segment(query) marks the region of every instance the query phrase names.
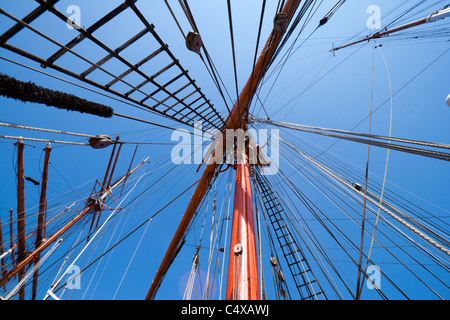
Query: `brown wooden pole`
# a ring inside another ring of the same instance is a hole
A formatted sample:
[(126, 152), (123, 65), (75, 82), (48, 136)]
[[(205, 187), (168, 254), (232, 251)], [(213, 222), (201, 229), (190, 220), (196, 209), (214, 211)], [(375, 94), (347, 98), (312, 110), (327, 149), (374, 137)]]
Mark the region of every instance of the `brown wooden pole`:
[(10, 214), (9, 218), (10, 232), (10, 247), (12, 251), (11, 252), (12, 266), (16, 265), (15, 264), (14, 248), (13, 231), (13, 210), (11, 207), (9, 212)]
[[(3, 234), (2, 224), (1, 217), (0, 220), (0, 254), (1, 256), (4, 252)], [(2, 274), (4, 275), (6, 272), (4, 261), (4, 258), (2, 258), (0, 262), (1, 264)]]
[(374, 35), (361, 39), (355, 41), (342, 46), (337, 47), (332, 49), (332, 51), (336, 51), (353, 45), (379, 38), (384, 37), (388, 35), (414, 27), (427, 23), (427, 19), (425, 18), (424, 18), (395, 28), (381, 32), (375, 33)]
[[(114, 173), (118, 158), (122, 147), (123, 143), (119, 143), (119, 147), (116, 154), (113, 166), (112, 166), (108, 181), (107, 185), (105, 187), (105, 185), (103, 186), (106, 191), (109, 187)], [(102, 207), (101, 207), (98, 213), (98, 216), (96, 224), (96, 228), (98, 227), (98, 223), (99, 223), (102, 211)], [(117, 144), (119, 136), (118, 135), (115, 144)]]
[[(43, 231), (45, 223), (46, 207), (46, 196), (48, 177), (48, 169), (50, 154), (51, 150), (50, 143), (47, 143), (45, 150), (44, 163), (43, 172), (39, 205), (38, 222), (37, 221), (36, 237), (35, 248), (38, 248), (42, 243), (43, 235)], [(36, 300), (36, 293), (39, 271), (37, 268), (33, 275), (32, 292), (32, 300)], [(37, 265), (40, 259), (40, 252), (35, 256), (34, 264)]]
[[(24, 143), (20, 139), (17, 143), (17, 233), (18, 255), (17, 257), (18, 263), (24, 259), (25, 255), (25, 207), (24, 184), (24, 168), (23, 157)], [(19, 291), (19, 300), (24, 300), (25, 296), (24, 286)], [(20, 270), (18, 274), (19, 278), (19, 282), (23, 278), (24, 274), (24, 270)]]

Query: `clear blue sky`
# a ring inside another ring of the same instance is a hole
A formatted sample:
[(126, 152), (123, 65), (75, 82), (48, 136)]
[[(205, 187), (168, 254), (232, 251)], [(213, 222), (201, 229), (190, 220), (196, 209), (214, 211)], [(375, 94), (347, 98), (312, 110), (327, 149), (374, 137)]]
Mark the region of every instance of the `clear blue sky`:
[[(381, 8), (383, 26), (408, 6), (390, 16), (384, 17), (397, 5), (390, 1), (364, 1), (348, 1), (324, 27), (318, 29), (288, 61), (268, 96), (274, 77), (270, 77), (261, 90), (260, 97), (270, 117), (274, 120), (346, 130), (351, 129), (368, 115), (371, 89), (372, 44), (341, 50), (333, 57), (329, 50), (358, 34), (365, 36), (370, 33), (365, 24), (368, 18), (367, 7), (374, 4)], [(392, 136), (450, 144), (449, 124), (450, 109), (444, 102), (450, 92), (449, 79), (450, 68), (448, 52), (394, 97)], [(1, 97), (1, 121), (88, 134), (108, 134), (113, 138), (118, 134), (125, 141), (170, 143), (170, 131), (119, 118), (105, 119), (7, 99)], [(143, 299), (190, 197), (187, 193), (155, 218), (150, 224), (115, 299)], [(438, 215), (447, 215), (450, 208), (448, 198), (450, 167), (442, 161), (391, 152), (388, 175), (388, 181), (427, 201), (411, 197), (425, 207), (429, 201), (444, 210), (436, 209)], [(79, 199), (87, 196), (93, 185), (92, 179), (102, 179), (112, 149), (96, 150), (85, 147), (55, 145), (51, 155), (48, 198), (53, 198), (87, 182)], [(177, 174), (158, 184), (132, 212), (125, 211), (120, 222), (110, 228), (80, 261), (80, 268), (94, 259), (104, 250), (197, 180), (202, 172), (195, 173), (198, 165), (181, 165), (173, 171)], [(235, 97), (234, 80), (226, 1), (190, 0), (190, 5), (205, 44), (231, 97)], [(219, 111), (225, 116), (226, 108), (199, 57), (186, 49), (183, 39), (163, 1), (141, 1), (137, 4), (158, 33)], [(433, 38), (380, 41), (388, 65), (394, 93), (400, 89), (449, 47), (448, 38)], [(88, 299), (109, 299), (113, 297), (143, 232), (142, 228), (82, 276), (82, 290), (66, 294), (63, 298)], [(244, 85), (251, 71), (258, 28), (261, 0), (232, 1), (232, 6), (239, 88)], [(74, 86), (0, 60), (0, 72), (53, 89), (71, 93), (113, 107), (116, 112), (135, 116), (181, 128), (181, 125)], [(185, 246), (178, 256), (157, 295), (157, 299), (181, 299), (201, 228), (202, 212)], [(16, 209), (15, 152), (12, 139), (0, 142), (1, 158), (0, 210), (2, 225), (8, 219), (8, 208)], [(112, 48), (117, 47), (144, 27), (130, 10), (94, 34)], [(47, 13), (34, 22), (33, 26), (65, 44), (77, 35), (77, 30), (68, 30), (61, 21)], [(87, 28), (122, 1), (83, 1), (76, 1), (81, 10), (81, 25)], [(377, 108), (389, 98), (388, 77), (381, 55), (375, 50), (374, 96), (372, 105)], [(12, 44), (46, 57), (55, 52), (56, 46), (39, 39), (28, 30), (11, 40)], [(42, 169), (44, 143), (27, 143), (25, 150), (25, 175), (39, 180)], [(136, 159), (151, 158), (145, 170), (155, 168), (169, 160), (171, 145), (140, 145)], [(329, 150), (362, 168), (366, 165), (366, 146), (342, 141)], [(387, 136), (389, 128), (389, 103), (385, 103), (372, 117), (372, 132)], [(157, 47), (148, 38), (122, 53), (126, 58), (137, 62)], [(2, 1), (1, 8), (19, 18), (36, 8), (36, 2), (29, 0), (20, 3)], [(386, 151), (371, 147), (370, 169), (372, 175), (383, 176)], [(260, 50), (272, 27), (272, 18), (277, 1), (268, 1), (261, 37)], [(116, 168), (117, 175), (126, 172), (135, 146), (125, 144)], [(330, 7), (328, 3), (322, 5), (297, 42), (296, 47), (309, 35)], [(84, 43), (74, 49), (95, 62), (106, 54), (93, 45)], [(315, 189), (297, 177), (304, 191), (327, 210), (336, 211)], [(26, 182), (26, 209), (36, 207), (40, 189)], [(0, 127), (0, 134), (49, 138), (47, 134)], [(68, 55), (60, 60), (61, 64), (79, 72), (86, 68), (86, 64)], [(169, 165), (143, 179), (144, 184), (136, 186), (135, 194), (160, 177), (173, 164)], [(38, 68), (38, 64), (0, 48), (0, 56)], [(333, 139), (302, 134), (325, 149), (333, 143)], [(190, 29), (176, 1), (170, 1), (185, 31)], [(204, 248), (209, 246), (210, 216), (208, 215), (203, 240)], [(433, 7), (422, 12), (423, 16), (445, 5), (438, 1), (428, 1)], [(1, 15), (0, 34), (13, 24)], [(411, 289), (415, 298), (430, 298), (417, 287)], [(124, 66), (112, 63), (107, 67), (118, 74), (124, 71)], [(206, 271), (208, 250), (203, 248), (201, 270)], [(71, 1), (62, 0), (55, 6), (64, 13)], [(367, 133), (368, 121), (364, 121), (353, 130)], [(270, 271), (266, 260), (266, 279), (268, 289), (272, 290)], [(385, 268), (401, 279), (402, 275), (387, 263)], [(54, 135), (50, 138), (78, 141), (82, 139)], [(75, 231), (64, 246), (68, 245), (78, 236)], [(290, 173), (291, 168), (282, 160), (281, 167)], [(354, 282), (355, 268), (351, 267), (348, 273)], [(218, 204), (222, 201), (225, 192), (219, 194)], [(219, 187), (224, 187), (229, 171)], [(358, 243), (359, 235), (355, 232), (353, 239)], [(50, 73), (60, 76), (57, 72), (46, 69)], [(95, 271), (94, 281), (88, 283)], [(216, 289), (213, 298), (219, 298)], [(366, 292), (368, 298), (377, 298)], [(401, 282), (408, 287), (406, 278)], [(258, 116), (266, 117), (262, 110)], [(45, 287), (38, 294), (43, 296)]]

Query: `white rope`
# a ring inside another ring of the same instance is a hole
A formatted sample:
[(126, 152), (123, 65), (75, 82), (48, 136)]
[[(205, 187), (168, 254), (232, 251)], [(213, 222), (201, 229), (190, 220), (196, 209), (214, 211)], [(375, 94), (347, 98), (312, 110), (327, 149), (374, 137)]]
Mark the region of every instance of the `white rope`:
[(140, 246), (147, 231), (149, 226), (150, 226), (150, 223), (148, 223), (144, 230), (131, 258), (124, 273), (118, 286), (112, 299), (113, 300), (115, 300), (115, 298), (122, 284), (124, 279), (126, 276), (131, 265)]
[(48, 129), (34, 127), (22, 125), (12, 124), (0, 122), (0, 126), (16, 128), (21, 129), (32, 130), (37, 131), (54, 133), (70, 135), (83, 137), (87, 137), (91, 138), (96, 136), (91, 135), (76, 133), (63, 131)]
[[(389, 83), (391, 101), (390, 102), (390, 115), (389, 138), (392, 132), (392, 122), (393, 104), (392, 87), (390, 74), (388, 66), (385, 58), (383, 54), (377, 45), (378, 50), (380, 54), (383, 59), (386, 69), (388, 77)], [(378, 224), (380, 215), (380, 206), (377, 211), (377, 215), (371, 240), (370, 248), (368, 253), (366, 265), (364, 274), (367, 274), (367, 271), (372, 251)], [(382, 206), (385, 187), (387, 172), (388, 168), (389, 154), (391, 150), (387, 149), (386, 161), (384, 174), (381, 192), (379, 202)], [(363, 288), (363, 284), (361, 282), (360, 293), (361, 293)]]
[(82, 146), (91, 146), (87, 143), (83, 143), (73, 142), (54, 140), (43, 139), (33, 138), (27, 138), (14, 136), (10, 136), (0, 135), (0, 139), (5, 139), (20, 140), (38, 142), (52, 143), (59, 144), (79, 145)]

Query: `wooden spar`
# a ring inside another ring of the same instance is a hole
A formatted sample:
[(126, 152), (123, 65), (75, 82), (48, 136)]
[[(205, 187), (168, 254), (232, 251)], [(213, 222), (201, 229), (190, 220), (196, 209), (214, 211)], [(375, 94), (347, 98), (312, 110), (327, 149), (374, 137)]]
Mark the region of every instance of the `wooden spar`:
[(9, 212), (10, 214), (9, 218), (10, 232), (10, 247), (12, 251), (11, 252), (12, 266), (16, 265), (15, 264), (14, 250), (13, 245), (14, 245), (13, 236), (13, 210), (11, 207)]
[(401, 31), (414, 27), (422, 25), (426, 23), (433, 22), (450, 16), (450, 10), (449, 8), (441, 10), (425, 18), (411, 22), (393, 29), (388, 30), (381, 32), (375, 33), (374, 35), (366, 37), (366, 38), (355, 41), (339, 47), (334, 48), (330, 51), (336, 51), (356, 44), (371, 40), (376, 39)]
[[(106, 190), (106, 183), (109, 171), (114, 157), (115, 151), (119, 137), (119, 135), (117, 135), (110, 157), (109, 161), (105, 174), (103, 181), (101, 185), (101, 191)], [(88, 234), (87, 241), (89, 241), (89, 236), (93, 226), (98, 210), (99, 212), (98, 207), (97, 207), (94, 212), (89, 230)]]
[[(132, 158), (130, 162), (130, 163), (129, 167), (127, 171), (127, 176), (129, 172), (133, 163), (134, 159), (135, 156), (139, 145), (136, 145)], [(122, 186), (121, 191), (119, 195), (120, 198), (122, 194), (125, 186), (126, 182), (127, 179), (126, 178)]]
[[(39, 208), (38, 219), (36, 233), (36, 237), (35, 248), (37, 248), (41, 245), (43, 237), (43, 231), (45, 223), (46, 207), (46, 199), (47, 183), (49, 159), (51, 150), (50, 143), (47, 143), (45, 150), (44, 163), (42, 178), (41, 191), (40, 195)], [(39, 271), (38, 267), (33, 275), (32, 290), (32, 300), (36, 300), (36, 293)], [(40, 253), (38, 253), (35, 258), (34, 263), (36, 266), (39, 262), (40, 258)]]
[[(20, 139), (17, 143), (17, 232), (18, 254), (17, 259), (19, 264), (25, 255), (25, 210), (24, 183), (24, 172), (23, 155), (24, 143)], [(19, 299), (24, 300), (25, 296), (25, 292), (23, 286), (19, 291)], [(18, 273), (19, 281), (23, 278), (24, 274), (24, 270), (22, 270)]]
[[(4, 248), (3, 237), (2, 222), (0, 217), (0, 254), (1, 256), (4, 252)], [(0, 267), (2, 271), (2, 274), (5, 274), (6, 270), (4, 266), (4, 258), (2, 258), (0, 262)]]
[[(105, 191), (106, 190), (109, 188), (115, 169), (116, 165), (123, 143), (120, 143), (115, 158), (114, 163), (111, 170), (107, 185), (105, 186), (103, 182), (102, 189), (103, 187)], [(96, 225), (96, 229), (98, 226), (98, 224), (100, 220), (102, 209), (102, 207), (100, 207), (100, 209), (97, 220)], [(114, 147), (115, 147), (118, 142), (119, 136), (117, 136)], [(111, 159), (112, 161), (112, 158)]]
[(108, 189), (110, 185), (115, 169), (120, 152), (122, 147), (123, 143), (119, 143), (119, 148), (116, 154), (116, 155), (113, 166), (111, 170), (110, 176), (108, 182), (108, 183), (105, 188), (106, 189)]
[[(40, 246), (30, 253), (11, 270), (10, 270), (6, 276), (0, 279), (0, 285), (1, 285), (8, 281), (16, 274), (24, 270), (25, 266), (34, 260), (37, 254), (39, 254), (57, 240), (69, 229), (77, 222), (81, 219), (88, 213), (97, 205), (97, 201), (93, 201), (86, 206), (84, 210), (77, 215), (77, 216), (67, 223), (60, 229), (55, 233), (43, 242)], [(120, 179), (107, 190), (102, 192), (99, 198), (101, 202), (113, 190), (124, 181), (127, 177), (133, 173), (148, 160), (148, 158), (144, 160), (126, 175)]]
[(375, 33), (374, 35), (363, 38), (339, 47), (333, 48), (332, 51), (335, 51), (351, 46), (364, 42), (383, 37), (393, 33), (397, 32), (426, 23), (426, 19), (422, 19), (393, 29), (382, 32)]
[(259, 286), (258, 267), (254, 227), (254, 222), (253, 205), (250, 181), (250, 167), (247, 157), (244, 153), (242, 156), (242, 163), (237, 163), (233, 215), (229, 257), (228, 272), (226, 295), (226, 300), (260, 300)]
[[(245, 118), (241, 117), (246, 115), (249, 106), (257, 88), (268, 69), (271, 60), (283, 36), (285, 29), (281, 29), (275, 25), (259, 57), (251, 74), (226, 120), (222, 132), (227, 128), (234, 129), (242, 128), (246, 126)], [(162, 261), (160, 266), (157, 271), (145, 299), (149, 300), (154, 298), (159, 287), (179, 248), (179, 246), (190, 223), (207, 190), (210, 183), (216, 172), (218, 164), (214, 162), (207, 164), (191, 199)], [(281, 12), (287, 15), (289, 24), (301, 0), (287, 0)]]

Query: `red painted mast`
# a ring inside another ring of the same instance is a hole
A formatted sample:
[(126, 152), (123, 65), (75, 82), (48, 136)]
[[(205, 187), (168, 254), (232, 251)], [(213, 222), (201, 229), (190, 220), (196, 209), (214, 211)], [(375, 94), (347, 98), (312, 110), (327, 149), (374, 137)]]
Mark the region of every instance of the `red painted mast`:
[(228, 300), (260, 300), (258, 269), (255, 236), (253, 206), (250, 179), (250, 168), (247, 156), (244, 151), (242, 155), (242, 161), (236, 165), (236, 173), (233, 218), (231, 235), (226, 298)]

